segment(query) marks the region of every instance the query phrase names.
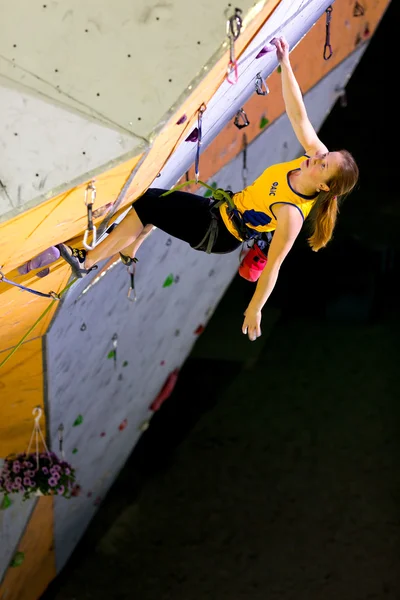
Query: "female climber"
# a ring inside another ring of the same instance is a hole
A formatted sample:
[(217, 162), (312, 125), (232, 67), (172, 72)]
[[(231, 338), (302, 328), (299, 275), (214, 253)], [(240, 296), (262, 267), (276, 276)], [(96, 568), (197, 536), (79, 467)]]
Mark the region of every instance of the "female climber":
[(261, 311), (275, 286), (280, 268), (314, 205), (315, 209), (311, 217), (311, 235), (308, 240), (312, 250), (317, 251), (326, 246), (332, 236), (338, 211), (338, 202), (354, 188), (358, 179), (358, 168), (351, 154), (345, 150), (330, 152), (318, 137), (307, 115), (301, 92), (290, 63), (288, 43), (282, 36), (273, 40), (281, 67), (282, 89), (286, 112), (295, 134), (306, 153), (300, 158), (268, 167), (254, 183), (238, 193), (231, 194), (230, 202), (220, 202), (182, 191), (174, 191), (165, 197), (161, 197), (166, 190), (151, 188), (135, 202), (127, 215), (100, 244), (88, 252), (73, 247), (71, 259), (78, 261), (85, 269), (89, 269), (99, 261), (120, 252), (124, 264), (131, 264), (140, 245), (155, 226), (170, 235), (186, 242), (196, 249), (216, 253), (226, 253), (236, 250), (243, 242), (269, 233), (268, 260), (258, 279), (255, 291), (245, 313), (242, 331), (252, 342), (261, 335)]

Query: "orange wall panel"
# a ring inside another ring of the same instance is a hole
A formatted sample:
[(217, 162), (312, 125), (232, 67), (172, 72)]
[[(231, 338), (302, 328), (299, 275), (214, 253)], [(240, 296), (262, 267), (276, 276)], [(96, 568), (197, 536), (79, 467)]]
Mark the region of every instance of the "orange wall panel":
[(53, 542), (53, 499), (49, 497), (42, 497), (38, 500), (24, 534), (18, 546), (17, 551), (23, 552), (25, 557), (21, 567), (10, 567), (7, 571), (0, 587), (0, 600), (38, 600), (56, 575), (56, 569)]

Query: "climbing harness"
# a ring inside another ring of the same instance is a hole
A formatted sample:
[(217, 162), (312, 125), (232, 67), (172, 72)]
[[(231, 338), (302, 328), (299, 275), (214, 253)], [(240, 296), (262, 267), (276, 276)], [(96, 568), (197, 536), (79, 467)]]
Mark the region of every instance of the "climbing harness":
[(246, 188), (247, 186), (248, 169), (247, 166), (247, 148), (248, 146), (247, 137), (245, 133), (243, 135), (243, 149), (242, 153), (243, 159), (242, 170), (243, 188)]
[(360, 2), (356, 1), (354, 7), (353, 12), (353, 16), (356, 17), (360, 17), (364, 15), (365, 13), (365, 9), (363, 5)]
[(202, 120), (203, 114), (206, 109), (204, 102), (200, 107), (198, 113), (198, 130), (197, 145), (195, 161), (195, 179), (197, 184), (199, 180), (199, 168), (200, 154), (202, 139)]
[(238, 112), (236, 114), (234, 120), (234, 125), (239, 129), (245, 128), (246, 127), (250, 125), (250, 123), (246, 114), (243, 108), (240, 108)]
[[(85, 231), (83, 239), (83, 245), (87, 250), (91, 250), (95, 247), (97, 239), (97, 231), (95, 226), (93, 223), (93, 206), (96, 196), (96, 189), (93, 181), (88, 184), (88, 185), (85, 191), (85, 204), (87, 208), (87, 228)], [(91, 246), (88, 242), (88, 238), (90, 233), (92, 233), (92, 243)]]
[[(255, 87), (255, 88), (257, 95), (260, 95), (265, 96), (269, 94), (269, 89), (260, 72), (256, 74)], [(263, 88), (264, 85), (264, 90)]]
[[(226, 29), (226, 33), (228, 38), (229, 44), (229, 61), (226, 73), (226, 79), (228, 83), (232, 84), (236, 84), (238, 80), (238, 66), (237, 61), (235, 57), (235, 52), (234, 45), (240, 34), (242, 26), (242, 17), (241, 19), (242, 10), (236, 7), (234, 15), (227, 20)], [(232, 82), (231, 78), (232, 72), (234, 75), (234, 79)]]
[[(324, 60), (328, 60), (332, 57), (333, 53), (332, 47), (330, 41), (330, 31), (332, 11), (333, 9), (331, 5), (326, 9), (326, 36), (323, 55)], [(329, 54), (327, 54), (328, 52), (329, 50)]]
[(12, 281), (6, 278), (0, 268), (0, 282), (3, 282), (18, 288), (24, 291), (31, 293), (40, 297), (48, 298), (52, 298), (54, 300), (58, 300), (60, 299), (59, 295), (52, 291), (48, 293), (44, 293), (37, 290), (32, 289), (25, 286)]

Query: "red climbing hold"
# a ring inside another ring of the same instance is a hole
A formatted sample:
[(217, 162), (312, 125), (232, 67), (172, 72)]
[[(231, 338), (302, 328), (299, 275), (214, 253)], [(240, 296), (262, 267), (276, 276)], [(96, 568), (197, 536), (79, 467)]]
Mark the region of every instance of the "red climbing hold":
[(71, 496), (76, 497), (80, 495), (81, 490), (81, 486), (79, 484), (75, 484), (72, 489), (71, 492)]
[(160, 362), (160, 366), (164, 366), (165, 364), (165, 360), (163, 360)]
[(176, 123), (178, 125), (183, 124), (187, 119), (187, 115), (185, 114), (183, 114)]
[(100, 437), (105, 437), (106, 435), (105, 431), (104, 433), (103, 431), (100, 435)]
[(118, 428), (120, 430), (118, 431), (122, 431), (127, 427), (128, 423), (128, 420), (126, 419), (123, 421), (122, 421)]
[(205, 329), (205, 328), (201, 323), (194, 332), (195, 335), (199, 335), (203, 333)]
[(159, 393), (150, 406), (150, 410), (155, 411), (159, 410), (162, 405), (169, 397), (172, 393), (177, 381), (179, 373), (179, 369), (178, 368), (170, 373), (163, 387)]

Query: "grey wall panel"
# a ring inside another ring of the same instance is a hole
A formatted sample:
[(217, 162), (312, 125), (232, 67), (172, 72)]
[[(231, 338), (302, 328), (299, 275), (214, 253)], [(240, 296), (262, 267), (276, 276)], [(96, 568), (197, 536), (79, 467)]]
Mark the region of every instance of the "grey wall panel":
[[(11, 506), (4, 510), (0, 510), (0, 582), (1, 582), (17, 548), (18, 543), (25, 530), (37, 501), (37, 497), (23, 502), (21, 497), (17, 494), (10, 494)], [(0, 469), (4, 462), (0, 460)], [(3, 500), (0, 497), (0, 502)]]

